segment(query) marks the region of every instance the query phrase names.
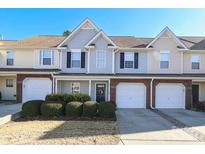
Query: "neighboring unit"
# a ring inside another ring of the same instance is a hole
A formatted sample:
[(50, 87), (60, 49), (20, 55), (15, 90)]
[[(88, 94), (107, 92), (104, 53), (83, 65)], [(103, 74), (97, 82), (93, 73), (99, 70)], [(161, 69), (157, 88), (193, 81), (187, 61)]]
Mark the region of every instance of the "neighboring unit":
[(132, 36), (108, 36), (89, 19), (85, 19), (68, 37), (58, 36), (39, 36), (17, 41), (8, 41), (4, 40), (0, 41), (0, 89), (2, 100), (15, 100), (18, 102), (23, 102), (34, 99), (44, 99), (47, 94), (54, 93), (84, 93), (89, 95), (91, 99), (101, 102), (110, 101), (116, 104), (118, 108), (182, 108), (191, 109), (192, 103), (205, 100), (205, 37), (189, 37), (177, 36), (167, 27), (162, 30), (155, 38), (139, 38)]

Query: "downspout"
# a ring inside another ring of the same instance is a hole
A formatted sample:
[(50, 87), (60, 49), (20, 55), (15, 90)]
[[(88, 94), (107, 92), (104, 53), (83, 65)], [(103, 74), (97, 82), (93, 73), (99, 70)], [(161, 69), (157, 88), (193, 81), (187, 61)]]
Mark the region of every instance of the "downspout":
[(153, 99), (152, 101), (153, 92), (152, 87), (153, 89), (153, 82), (154, 78), (152, 78), (150, 84), (150, 107), (151, 109), (155, 109), (153, 106)]

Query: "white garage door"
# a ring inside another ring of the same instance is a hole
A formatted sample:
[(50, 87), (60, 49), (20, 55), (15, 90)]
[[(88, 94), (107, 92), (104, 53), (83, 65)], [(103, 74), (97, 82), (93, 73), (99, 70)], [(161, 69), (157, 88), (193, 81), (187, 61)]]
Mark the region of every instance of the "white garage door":
[(25, 102), (29, 100), (34, 100), (39, 99), (44, 100), (46, 95), (51, 93), (52, 91), (52, 83), (50, 79), (46, 78), (26, 78), (23, 82), (23, 92), (22, 90), (23, 94), (22, 93), (23, 97), (23, 102)]
[(156, 86), (156, 98), (155, 105), (156, 103), (156, 108), (185, 108), (185, 87), (181, 84), (169, 84), (161, 83)]
[(116, 88), (116, 99), (117, 107), (120, 108), (145, 108), (146, 106), (146, 89), (144, 84), (142, 83), (119, 83)]

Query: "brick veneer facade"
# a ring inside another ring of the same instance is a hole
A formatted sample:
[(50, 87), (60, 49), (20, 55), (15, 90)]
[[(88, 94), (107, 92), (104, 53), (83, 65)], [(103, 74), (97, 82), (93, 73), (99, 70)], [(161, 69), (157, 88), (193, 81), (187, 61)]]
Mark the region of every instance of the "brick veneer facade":
[[(155, 107), (155, 94), (156, 86), (160, 83), (182, 83), (185, 87), (185, 97), (186, 109), (190, 109), (192, 105), (192, 81), (190, 80), (177, 80), (171, 79), (167, 80), (163, 79), (155, 79), (154, 81), (153, 79), (152, 92), (152, 97), (153, 107)], [(116, 86), (121, 82), (140, 83), (144, 83), (144, 84), (146, 88), (146, 108), (150, 108), (150, 88), (151, 79), (111, 79), (110, 86), (110, 98), (111, 102), (113, 102), (116, 106)]]
[(26, 78), (30, 78), (28, 77), (33, 78), (50, 78), (52, 81), (52, 76), (49, 74), (17, 74), (17, 80), (16, 85), (17, 83), (16, 87), (17, 85), (17, 94), (16, 98), (17, 102), (22, 102), (22, 88), (23, 80)]

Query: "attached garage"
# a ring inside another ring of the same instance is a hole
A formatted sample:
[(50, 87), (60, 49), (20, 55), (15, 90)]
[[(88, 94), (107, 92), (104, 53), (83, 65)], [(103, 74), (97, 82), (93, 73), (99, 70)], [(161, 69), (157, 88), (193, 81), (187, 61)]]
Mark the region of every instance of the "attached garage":
[(27, 78), (25, 79), (24, 79), (22, 87), (22, 101), (25, 102), (29, 100), (42, 99), (44, 100), (46, 95), (51, 93), (52, 91), (52, 81), (48, 78)]
[(158, 108), (185, 108), (185, 88), (183, 84), (179, 83), (159, 83), (156, 87), (155, 103), (155, 107)]
[(117, 108), (146, 108), (146, 88), (144, 84), (142, 83), (119, 83), (116, 88), (116, 100)]

